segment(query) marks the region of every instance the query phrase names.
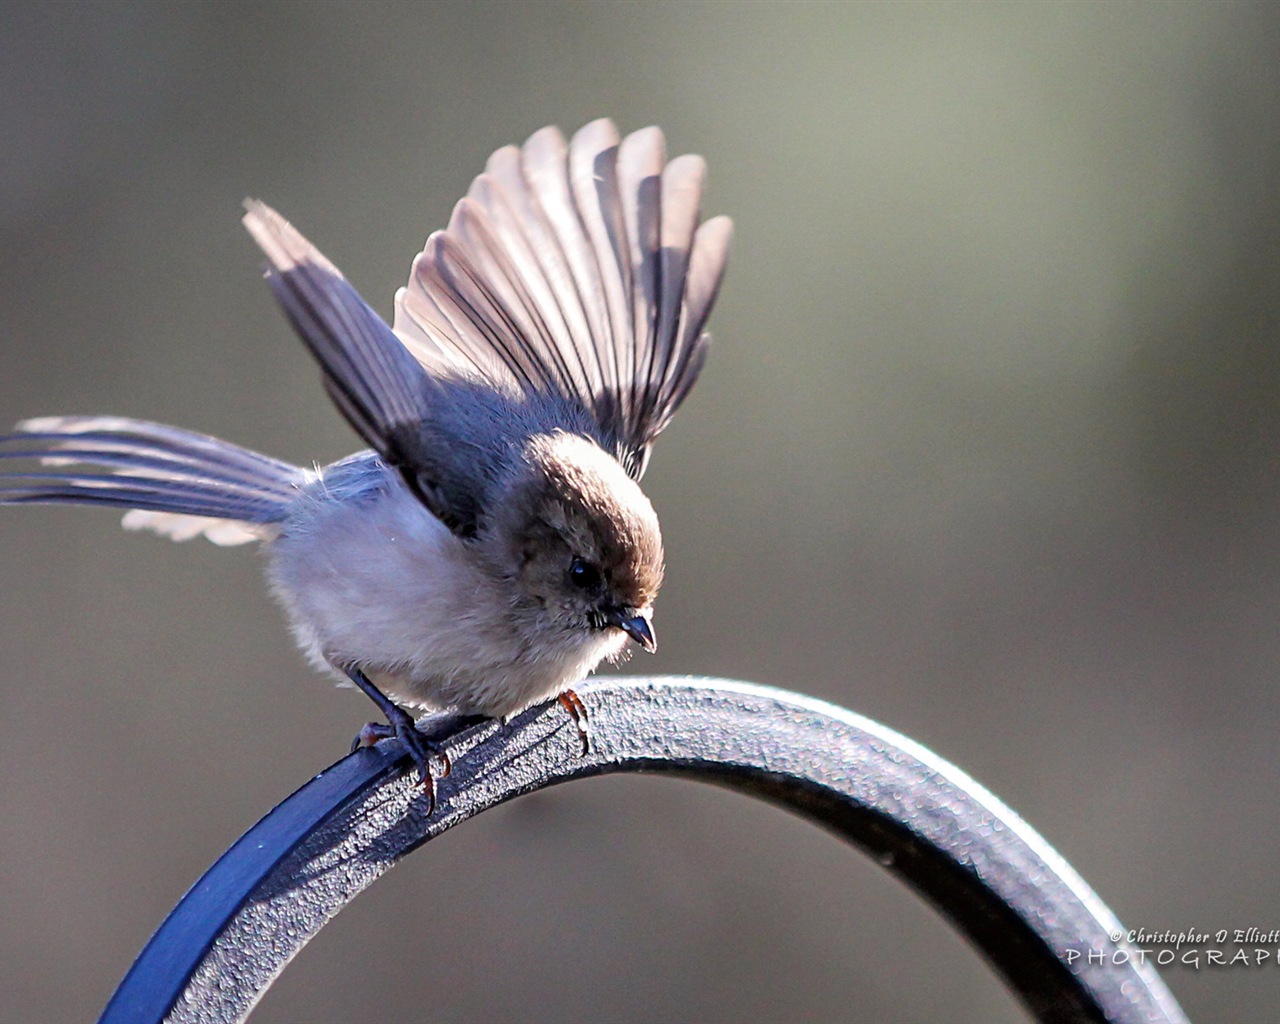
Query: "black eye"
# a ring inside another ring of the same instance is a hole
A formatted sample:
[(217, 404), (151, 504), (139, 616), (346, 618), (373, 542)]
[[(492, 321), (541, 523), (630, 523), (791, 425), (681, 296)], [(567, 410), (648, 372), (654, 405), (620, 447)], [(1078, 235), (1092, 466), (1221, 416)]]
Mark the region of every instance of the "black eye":
[(583, 590), (592, 590), (599, 586), (601, 579), (600, 570), (593, 564), (581, 558), (574, 558), (569, 568), (568, 575), (570, 582), (576, 587)]

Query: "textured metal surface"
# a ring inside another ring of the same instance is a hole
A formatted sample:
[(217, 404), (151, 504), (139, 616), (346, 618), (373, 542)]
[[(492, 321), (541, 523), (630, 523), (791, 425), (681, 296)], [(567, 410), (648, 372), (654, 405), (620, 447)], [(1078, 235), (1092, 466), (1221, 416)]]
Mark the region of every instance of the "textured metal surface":
[(430, 730), (452, 756), (453, 773), (440, 781), (436, 812), (426, 816), (427, 801), (394, 740), (352, 755), (312, 780), (244, 835), (189, 892), (147, 945), (103, 1013), (102, 1024), (241, 1021), (280, 971), (332, 916), (401, 857), (433, 837), (490, 806), (560, 781), (619, 771), (661, 771), (725, 785), (790, 808), (865, 850), (933, 904), (979, 947), (1036, 1018), (1043, 1021), (1184, 1021), (1183, 1013), (1156, 974), (1111, 937), (1124, 929), (1075, 872), (1006, 806), (959, 770), (911, 741), (841, 708), (778, 690), (722, 680), (674, 678), (600, 681), (578, 689), (590, 714), (591, 750), (583, 756), (576, 726), (556, 701), (526, 711), (507, 724), (439, 718)]

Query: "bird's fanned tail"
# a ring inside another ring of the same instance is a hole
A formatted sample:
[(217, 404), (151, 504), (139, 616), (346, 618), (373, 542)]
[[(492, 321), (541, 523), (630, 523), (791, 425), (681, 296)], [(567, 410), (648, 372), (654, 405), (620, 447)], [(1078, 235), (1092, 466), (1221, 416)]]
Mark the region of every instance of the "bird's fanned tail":
[[(61, 416), (30, 419), (19, 423), (14, 433), (0, 436), (0, 460), (8, 464), (0, 474), (0, 504), (38, 503), (104, 505), (129, 510), (123, 521), (127, 529), (150, 529), (179, 541), (201, 534), (217, 544), (237, 544), (265, 537), (280, 520), (308, 474), (303, 469), (206, 435), (146, 421), (109, 416)], [(22, 459), (36, 463), (30, 468), (8, 468)]]

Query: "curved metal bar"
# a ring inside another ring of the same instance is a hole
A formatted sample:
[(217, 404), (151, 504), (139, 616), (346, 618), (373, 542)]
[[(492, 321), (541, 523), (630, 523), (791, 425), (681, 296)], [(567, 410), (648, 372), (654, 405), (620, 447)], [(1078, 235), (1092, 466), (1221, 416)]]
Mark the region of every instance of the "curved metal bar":
[(285, 965), (338, 911), (407, 852), (490, 806), (555, 783), (619, 771), (661, 771), (724, 785), (788, 807), (863, 849), (937, 907), (981, 950), (1039, 1021), (1184, 1022), (1184, 1014), (1154, 971), (1122, 940), (1123, 927), (1068, 864), (1006, 806), (958, 769), (905, 737), (834, 705), (773, 689), (723, 680), (643, 678), (592, 682), (577, 690), (589, 712), (590, 751), (583, 755), (576, 725), (555, 701), (532, 708), (507, 723), (439, 716), (420, 724), (450, 753), (453, 773), (439, 781), (436, 813), (426, 815), (427, 801), (395, 740), (357, 752), (314, 778), (252, 828), (190, 890), (144, 949), (103, 1013), (100, 1024), (242, 1021)]

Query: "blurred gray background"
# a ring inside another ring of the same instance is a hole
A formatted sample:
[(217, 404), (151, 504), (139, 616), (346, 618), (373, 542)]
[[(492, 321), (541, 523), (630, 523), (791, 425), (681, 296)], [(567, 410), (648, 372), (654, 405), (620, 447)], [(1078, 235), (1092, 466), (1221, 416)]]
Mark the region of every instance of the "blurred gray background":
[[(921, 741), (986, 783), (1055, 845), (1131, 928), (1279, 928), (1280, 740), (1280, 5), (1250, 4), (158, 4), (5, 5), (0, 23), (0, 418), (106, 411), (180, 423), (300, 462), (331, 460), (358, 447), (259, 278), (260, 257), (237, 222), (246, 194), (277, 204), (386, 315), (413, 255), (497, 146), (608, 114), (625, 130), (661, 123), (673, 152), (702, 152), (711, 168), (707, 211), (733, 215), (738, 232), (704, 380), (659, 446), (645, 484), (663, 518), (670, 570), (656, 619), (662, 651), (625, 671), (713, 674), (784, 686), (850, 706)], [(946, 923), (866, 859), (785, 813), (689, 782), (631, 778), (587, 782), (515, 802), (453, 832), (389, 874), (323, 932), (265, 998), (254, 1021), (511, 1021), (1022, 1020), (1021, 1010)], [(27, 1022), (92, 1020), (155, 927), (200, 871), (274, 803), (342, 753), (371, 706), (307, 670), (260, 583), (257, 555), (123, 533), (109, 512), (26, 508), (0, 514), (0, 663), (5, 738), (0, 747), (0, 1019)], [(1280, 967), (1167, 970), (1164, 977), (1194, 1019), (1243, 1021), (1275, 1017)]]

